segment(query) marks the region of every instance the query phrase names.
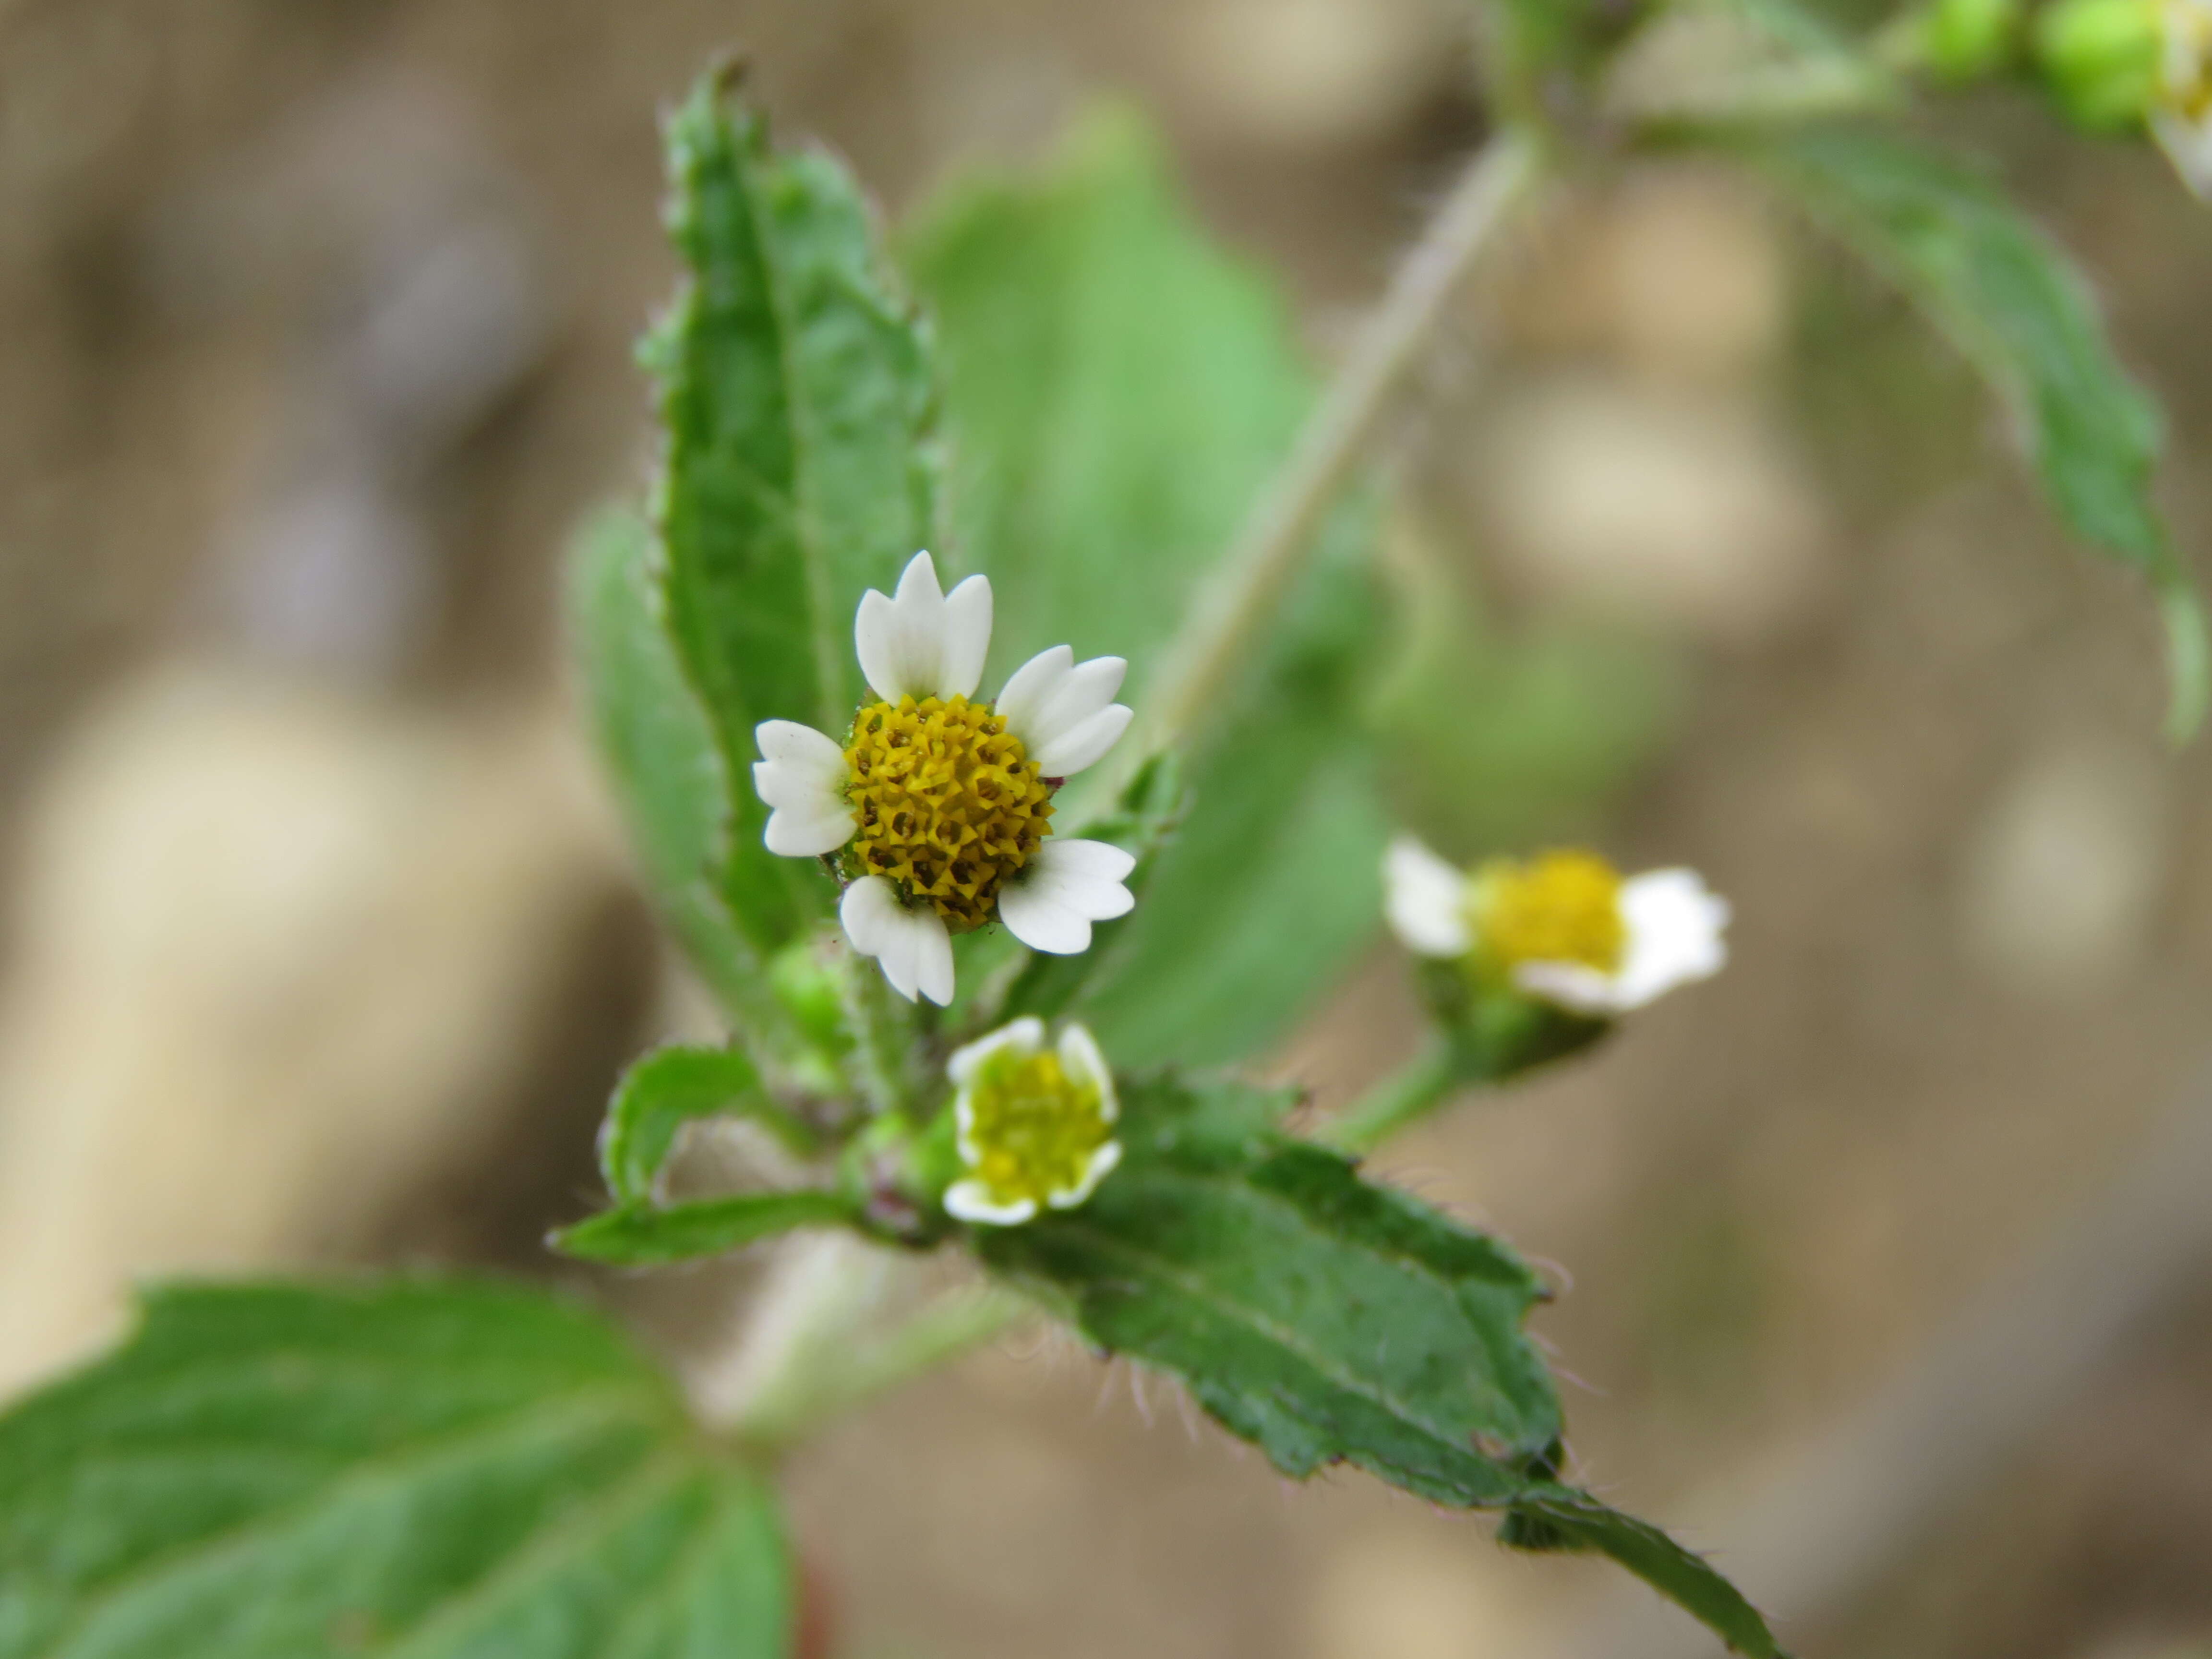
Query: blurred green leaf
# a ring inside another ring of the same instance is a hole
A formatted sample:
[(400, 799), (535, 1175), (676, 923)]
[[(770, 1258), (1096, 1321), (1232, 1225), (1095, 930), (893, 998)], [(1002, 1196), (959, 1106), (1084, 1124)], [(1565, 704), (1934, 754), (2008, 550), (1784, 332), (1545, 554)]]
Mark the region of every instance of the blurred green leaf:
[(1723, 1638), (1731, 1650), (1755, 1659), (1781, 1659), (1782, 1651), (1761, 1615), (1721, 1573), (1658, 1528), (1615, 1510), (1585, 1492), (1562, 1486), (1541, 1484), (1516, 1502), (1500, 1534), (1500, 1541), (1523, 1549), (1604, 1553), (1688, 1612)]
[[(1158, 658), (1286, 450), (1314, 397), (1279, 300), (1212, 246), (1171, 187), (1160, 144), (1133, 113), (1093, 113), (1054, 164), (1032, 176), (966, 179), (924, 214), (908, 238), (915, 280), (936, 312), (960, 450), (958, 520), (975, 563), (990, 573), (998, 595), (998, 672), (1058, 641), (1131, 659), (1127, 701), (1139, 708)], [(1375, 878), (1384, 822), (1356, 734), (1364, 666), (1378, 634), (1379, 609), (1364, 565), (1372, 514), (1350, 509), (1334, 524), (1316, 568), (1290, 605), (1276, 648), (1254, 662), (1200, 752), (1186, 757), (1192, 803), (1137, 912), (1113, 929), (1075, 1006), (1124, 1064), (1240, 1058), (1273, 1037), (1337, 975), (1375, 924)], [(1087, 815), (1080, 779), (1064, 808), (1071, 829)]]
[(2190, 571), (2172, 546), (2150, 492), (2163, 441), (2157, 409), (2118, 364), (2106, 340), (2087, 286), (2069, 259), (1988, 184), (1946, 160), (1897, 138), (1858, 131), (1820, 131), (1769, 137), (1742, 150), (1818, 221), (1898, 284), (1976, 367), (2009, 409), (2048, 493), (2075, 532), (2144, 573), (2156, 591), (2168, 635), (2172, 731), (2185, 737), (2201, 721), (2208, 694), (2205, 626)]
[(759, 1122), (789, 1148), (803, 1154), (816, 1150), (811, 1132), (770, 1097), (750, 1059), (735, 1048), (671, 1047), (651, 1053), (632, 1065), (617, 1087), (600, 1135), (600, 1164), (610, 1190), (619, 1202), (647, 1201), (685, 1122), (714, 1115), (747, 1117)]
[(566, 1255), (607, 1265), (635, 1267), (668, 1264), (727, 1254), (769, 1237), (800, 1228), (849, 1224), (860, 1219), (859, 1209), (849, 1197), (834, 1191), (797, 1190), (757, 1193), (659, 1206), (648, 1202), (631, 1202), (599, 1213), (556, 1234), (552, 1243)]
[(771, 856), (760, 842), (767, 812), (749, 786), (756, 724), (770, 717), (799, 720), (842, 737), (862, 690), (852, 644), (853, 615), (865, 588), (891, 589), (904, 562), (933, 538), (938, 480), (937, 404), (926, 337), (874, 248), (866, 209), (849, 175), (827, 155), (772, 151), (763, 118), (725, 97), (712, 76), (703, 80), (669, 124), (670, 228), (690, 278), (642, 353), (658, 379), (668, 448), (653, 506), (663, 548), (667, 615), (680, 655), (715, 733), (732, 789), (726, 897), (755, 939), (780, 945), (805, 915), (828, 914), (835, 890), (803, 862)]
[(598, 747), (607, 767), (647, 886), (667, 923), (725, 1006), (750, 1027), (765, 1028), (775, 1018), (762, 977), (758, 939), (788, 922), (757, 906), (745, 917), (758, 931), (752, 939), (738, 930), (718, 889), (730, 811), (728, 776), (708, 721), (682, 672), (661, 617), (651, 566), (652, 533), (639, 514), (612, 507), (590, 520), (573, 549), (567, 591), (567, 623)]
[(753, 1473), (699, 1438), (669, 1382), (598, 1318), (537, 1293), (479, 1285), (407, 1281), (354, 1287), (254, 1286), (167, 1289), (148, 1298), (142, 1328), (118, 1353), (19, 1404), (0, 1424), (0, 1659), (276, 1659), (371, 1650), (410, 1659), (585, 1659), (599, 1654), (786, 1659), (793, 1620), (790, 1565), (775, 1498)]
[(1503, 1505), (1526, 1486), (1519, 1461), (1541, 1453), (1559, 1435), (1559, 1407), (1543, 1363), (1520, 1330), (1522, 1318), (1544, 1293), (1532, 1273), (1506, 1248), (1392, 1190), (1362, 1182), (1349, 1160), (1273, 1129), (1290, 1097), (1237, 1084), (1160, 1082), (1124, 1088), (1123, 1164), (1080, 1209), (987, 1235), (981, 1248), (994, 1267), (1068, 1294), (1084, 1334), (1107, 1348), (1175, 1372), (1212, 1414), (1294, 1477), (1346, 1460), (1425, 1498), (1460, 1507)]

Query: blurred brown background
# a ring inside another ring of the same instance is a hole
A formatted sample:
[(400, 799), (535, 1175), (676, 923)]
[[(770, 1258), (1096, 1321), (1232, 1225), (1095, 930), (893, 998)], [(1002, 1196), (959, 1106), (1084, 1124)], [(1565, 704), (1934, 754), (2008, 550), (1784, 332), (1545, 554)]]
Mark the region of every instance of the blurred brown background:
[[(587, 1205), (599, 1104), (627, 1054), (703, 1018), (644, 917), (565, 696), (554, 597), (563, 534), (582, 509), (640, 477), (646, 407), (628, 345), (672, 277), (659, 234), (656, 113), (715, 48), (742, 45), (779, 120), (843, 151), (894, 213), (958, 165), (1032, 156), (1091, 92), (1132, 93), (1166, 126), (1208, 224), (1285, 283), (1325, 362), (1479, 127), (1462, 8), (1446, 0), (0, 0), (0, 1387), (27, 1384), (110, 1335), (134, 1275), (283, 1262), (461, 1261), (550, 1273), (537, 1238)], [(1577, 198), (1502, 285), (1484, 358), (1446, 353), (1395, 458), (1407, 501), (1392, 551), (1464, 609), (1467, 651), (1520, 664), (1505, 709), (1409, 696), (1388, 724), (1405, 812), (1455, 853), (1523, 836), (1590, 833), (1626, 864), (1696, 863), (1738, 906), (1730, 973), (1650, 1012), (1594, 1062), (1435, 1124), (1382, 1161), (1420, 1191), (1496, 1224), (1577, 1285), (1540, 1320), (1566, 1372), (1581, 1473), (1613, 1498), (1717, 1549), (1803, 1654), (2179, 1656), (2212, 1650), (2212, 760), (2160, 746), (2155, 629), (2141, 594), (2064, 544), (1972, 386), (1895, 307), (1729, 178), (1676, 166)], [(1416, 1658), (1705, 1652), (1701, 1638), (1601, 1568), (1500, 1555), (1481, 1529), (1349, 1476), (1292, 1490), (1167, 1395), (1072, 1348), (1014, 1342), (875, 1408), (805, 1456), (793, 1479), (804, 1547), (834, 1590), (853, 1659), (1051, 1654)], [(2124, 351), (2168, 399), (2176, 450), (2164, 489), (2186, 546), (2212, 544), (2212, 222), (2144, 152), (2075, 142), (1997, 98), (1950, 116), (2094, 268)], [(1282, 1062), (1338, 1099), (1397, 1058), (1417, 1031), (1397, 963), (1381, 949)], [(740, 1291), (742, 1267), (596, 1285), (681, 1352), (711, 1351)]]

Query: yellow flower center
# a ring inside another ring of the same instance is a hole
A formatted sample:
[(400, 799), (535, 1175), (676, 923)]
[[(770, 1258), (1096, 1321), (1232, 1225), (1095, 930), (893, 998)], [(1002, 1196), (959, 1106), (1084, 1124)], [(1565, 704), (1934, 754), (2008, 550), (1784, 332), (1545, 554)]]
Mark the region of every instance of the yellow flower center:
[(1586, 851), (1548, 851), (1527, 860), (1492, 860), (1476, 868), (1470, 884), (1470, 916), (1479, 965), (1502, 973), (1525, 962), (1571, 963), (1609, 974), (1618, 970), (1626, 945), (1626, 927), (1620, 910), (1620, 876), (1607, 860)]
[(1099, 1086), (1068, 1077), (1058, 1054), (1049, 1049), (1026, 1055), (1004, 1051), (989, 1058), (969, 1088), (969, 1117), (963, 1154), (995, 1201), (1007, 1205), (1025, 1199), (1044, 1205), (1052, 1195), (1079, 1189), (1096, 1153), (1112, 1136)]
[(876, 703), (860, 711), (845, 752), (858, 830), (848, 854), (859, 873), (888, 877), (910, 898), (927, 901), (956, 933), (978, 927), (992, 919), (1000, 884), (1027, 863), (1050, 830), (1051, 790), (992, 707), (957, 696)]

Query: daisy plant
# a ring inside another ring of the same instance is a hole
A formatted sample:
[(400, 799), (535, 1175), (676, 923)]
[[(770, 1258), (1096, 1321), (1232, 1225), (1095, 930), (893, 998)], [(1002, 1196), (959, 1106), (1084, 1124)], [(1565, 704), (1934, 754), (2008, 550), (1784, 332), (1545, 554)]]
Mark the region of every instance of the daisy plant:
[[(1317, 397), (1271, 292), (1212, 246), (1176, 199), (1159, 142), (1127, 112), (1094, 115), (1034, 174), (965, 180), (890, 236), (833, 158), (777, 146), (726, 70), (708, 75), (669, 121), (670, 228), (686, 281), (642, 348), (661, 428), (649, 494), (603, 514), (580, 538), (570, 597), (581, 690), (647, 889), (722, 1018), (722, 1039), (646, 1054), (615, 1088), (599, 1147), (606, 1201), (554, 1238), (568, 1257), (632, 1271), (776, 1243), (734, 1352), (702, 1359), (692, 1395), (600, 1317), (537, 1291), (432, 1279), (167, 1291), (117, 1354), (0, 1419), (0, 1657), (70, 1651), (141, 1659), (335, 1651), (792, 1655), (802, 1601), (777, 1486), (782, 1453), (840, 1412), (1020, 1321), (1059, 1321), (1091, 1348), (1163, 1375), (1293, 1480), (1346, 1465), (1446, 1510), (1490, 1517), (1505, 1548), (1605, 1555), (1758, 1659), (1780, 1652), (1771, 1626), (1722, 1569), (1580, 1484), (1555, 1378), (1526, 1322), (1551, 1292), (1512, 1245), (1376, 1175), (1364, 1155), (1447, 1101), (1586, 1050), (1641, 1007), (1723, 967), (1729, 907), (1688, 868), (1626, 875), (1593, 852), (1557, 849), (1455, 866), (1393, 825), (1369, 723), (1399, 625), (1364, 461), (1421, 380), (1467, 276), (1543, 198), (1656, 152), (1739, 167), (1868, 262), (1985, 374), (2065, 523), (2153, 582), (2168, 635), (2176, 731), (2195, 720), (2206, 659), (2192, 587), (2148, 494), (2160, 431), (2062, 252), (1976, 173), (1886, 129), (1899, 106), (1981, 76), (2033, 75), (2162, 142), (2201, 181), (2208, 104), (2205, 0), (1946, 0), (1860, 40), (1784, 0), (1487, 0), (1483, 94), (1495, 130)], [(1297, 1087), (1254, 1082), (1386, 925), (1411, 952), (1431, 1041), (1346, 1110), (1317, 1115)]]

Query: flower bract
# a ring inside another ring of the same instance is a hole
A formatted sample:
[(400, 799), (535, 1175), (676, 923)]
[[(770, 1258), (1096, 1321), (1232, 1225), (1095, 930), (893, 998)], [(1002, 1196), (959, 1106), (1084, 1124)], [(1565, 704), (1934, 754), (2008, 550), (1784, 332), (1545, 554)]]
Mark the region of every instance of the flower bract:
[(972, 1223), (1012, 1226), (1030, 1220), (1045, 1209), (1068, 1209), (1084, 1202), (1120, 1161), (1121, 1149), (1112, 1131), (1119, 1112), (1112, 1077), (1093, 1038), (1081, 1025), (1068, 1024), (1051, 1045), (1042, 1020), (1027, 1016), (954, 1053), (947, 1067), (958, 1091), (954, 1104), (957, 1150), (966, 1174), (946, 1191), (944, 1202), (951, 1215)]
[(955, 992), (951, 936), (999, 921), (1030, 949), (1060, 955), (1088, 950), (1094, 922), (1126, 915), (1134, 902), (1125, 884), (1135, 860), (1109, 842), (1052, 839), (1053, 794), (1064, 780), (1099, 761), (1127, 730), (1133, 711), (1114, 701), (1127, 668), (1120, 657), (1078, 661), (1064, 644), (1038, 653), (1014, 672), (994, 702), (975, 700), (992, 635), (992, 592), (987, 578), (972, 575), (945, 594), (926, 550), (909, 562), (892, 598), (872, 590), (862, 597), (854, 626), (858, 660), (876, 700), (860, 709), (842, 741), (799, 722), (770, 720), (757, 727), (756, 790), (771, 810), (764, 839), (770, 851), (792, 857), (832, 857), (845, 886), (839, 918), (852, 948), (875, 959), (901, 995), (949, 1004)]
[(1393, 930), (1408, 948), (1423, 956), (1460, 962), (1478, 982), (1504, 985), (1576, 1013), (1607, 1018), (1641, 1006), (1679, 985), (1711, 976), (1724, 964), (1729, 908), (1692, 870), (1668, 868), (1626, 878), (1598, 855), (1585, 851), (1551, 851), (1527, 860), (1495, 859), (1464, 872), (1409, 836), (1393, 842), (1385, 857), (1386, 908)]

